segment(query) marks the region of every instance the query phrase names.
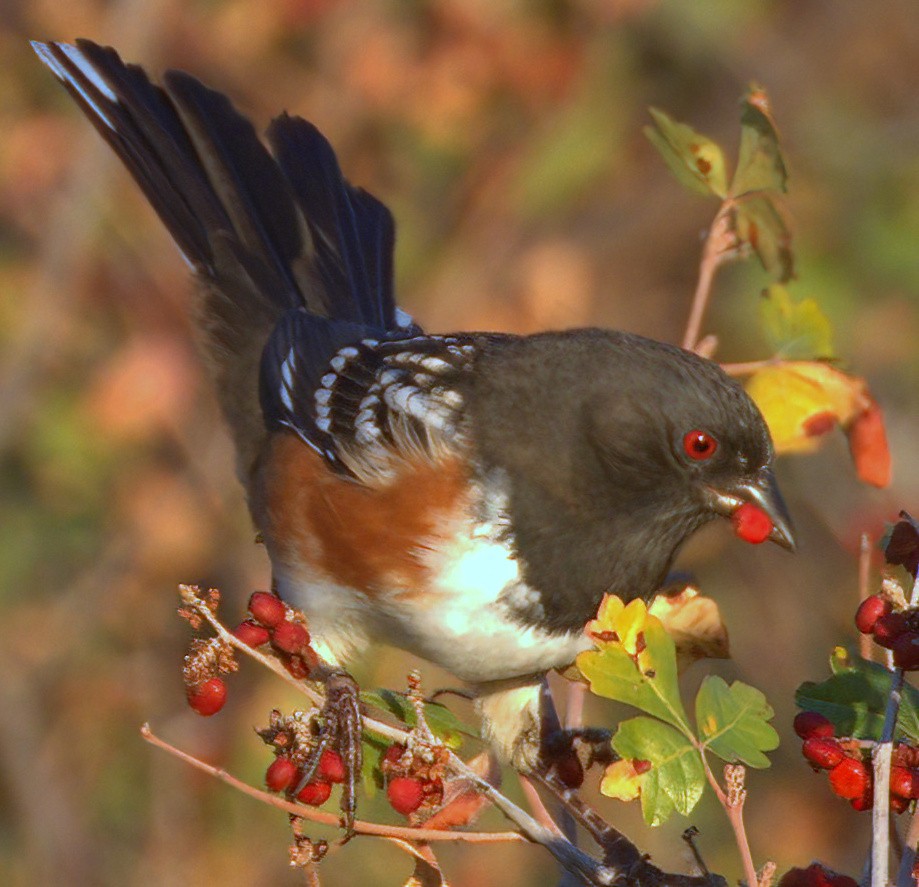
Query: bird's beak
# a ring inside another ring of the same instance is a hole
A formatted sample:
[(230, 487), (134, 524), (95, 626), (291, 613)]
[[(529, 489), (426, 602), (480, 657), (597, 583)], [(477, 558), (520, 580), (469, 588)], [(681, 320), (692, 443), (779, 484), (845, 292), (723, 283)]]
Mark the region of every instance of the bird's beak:
[(796, 547), (793, 524), (771, 468), (763, 468), (756, 476), (723, 489), (709, 488), (709, 504), (714, 511), (730, 519), (741, 505), (749, 503), (762, 510), (772, 523), (772, 528), (767, 538), (789, 551), (794, 551)]

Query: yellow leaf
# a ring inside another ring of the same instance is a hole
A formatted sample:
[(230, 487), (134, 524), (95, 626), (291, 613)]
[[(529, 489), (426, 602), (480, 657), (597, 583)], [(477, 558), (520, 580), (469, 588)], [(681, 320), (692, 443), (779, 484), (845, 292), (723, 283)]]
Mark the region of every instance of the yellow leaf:
[(619, 644), (629, 655), (636, 656), (643, 648), (640, 638), (653, 616), (649, 616), (645, 602), (640, 599), (633, 600), (627, 605), (618, 597), (611, 595), (605, 595), (599, 607), (597, 618), (589, 622), (586, 627), (587, 634), (600, 646), (607, 644)]
[(606, 770), (600, 784), (600, 791), (604, 796), (627, 802), (634, 800), (639, 797), (641, 785), (641, 774), (637, 771), (633, 759), (621, 759), (607, 766)]
[(766, 367), (753, 374), (747, 384), (747, 390), (763, 414), (770, 429), (777, 452), (782, 453), (815, 451), (819, 445), (819, 438), (837, 425), (847, 426), (872, 403), (864, 380), (846, 374), (823, 362), (811, 361), (795, 361)]
[(701, 658), (725, 659), (730, 658), (728, 634), (717, 604), (710, 598), (700, 594), (696, 588), (688, 586), (676, 595), (656, 595), (649, 608), (649, 614), (658, 617), (676, 645), (678, 670), (681, 674), (690, 665)]

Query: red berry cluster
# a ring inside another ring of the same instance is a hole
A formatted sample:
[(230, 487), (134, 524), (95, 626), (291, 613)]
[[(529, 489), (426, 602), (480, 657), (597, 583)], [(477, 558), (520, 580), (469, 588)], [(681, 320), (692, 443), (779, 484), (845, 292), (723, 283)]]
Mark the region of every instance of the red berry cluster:
[(302, 623), (293, 619), (292, 613), (280, 598), (268, 592), (258, 591), (252, 594), (247, 607), (252, 617), (240, 623), (232, 632), (239, 640), (254, 648), (270, 643), (293, 675), (300, 678), (306, 678), (319, 659), (310, 646), (310, 634)]
[(443, 775), (447, 757), (442, 747), (433, 746), (420, 749), (418, 753), (409, 752), (404, 745), (394, 744), (387, 749), (382, 758), (380, 766), (386, 782), (387, 797), (394, 810), (402, 815), (409, 816), (423, 807), (435, 807), (443, 801)]
[[(322, 754), (315, 774), (303, 787), (295, 797), (301, 802), (313, 806), (320, 806), (327, 801), (331, 793), (332, 784), (344, 782), (347, 776), (346, 768), (341, 757), (336, 751), (327, 749)], [(285, 792), (295, 787), (301, 779), (302, 771), (286, 752), (280, 752), (266, 771), (265, 780), (267, 788), (274, 792)]]
[(919, 610), (894, 610), (893, 604), (889, 598), (881, 594), (875, 594), (867, 598), (860, 604), (855, 617), (856, 626), (861, 633), (872, 636), (876, 643), (892, 651), (895, 666), (907, 670), (919, 670)]
[[(859, 811), (869, 810), (873, 805), (873, 774), (869, 750), (860, 746), (857, 741), (836, 738), (834, 725), (821, 714), (811, 711), (802, 711), (794, 718), (794, 730), (803, 740), (802, 753), (816, 770), (827, 770), (831, 787), (837, 795), (850, 801), (853, 808)], [(919, 750), (902, 743), (894, 748), (890, 782), (890, 808), (897, 813), (903, 813), (919, 796)]]
[(858, 887), (858, 882), (850, 876), (839, 874), (826, 868), (819, 863), (814, 862), (805, 869), (799, 868), (794, 868), (785, 873), (780, 880), (778, 887)]

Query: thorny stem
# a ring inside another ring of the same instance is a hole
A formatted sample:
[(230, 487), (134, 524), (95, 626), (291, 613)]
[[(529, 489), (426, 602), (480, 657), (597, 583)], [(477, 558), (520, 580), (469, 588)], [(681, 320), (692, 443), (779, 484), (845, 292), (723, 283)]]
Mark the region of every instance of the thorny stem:
[(682, 345), (686, 350), (695, 350), (699, 340), (703, 318), (710, 299), (714, 277), (720, 265), (736, 254), (737, 242), (732, 229), (731, 214), (734, 202), (729, 198), (723, 202), (710, 227), (700, 261), (699, 274)]
[[(893, 738), (900, 707), (905, 677), (904, 669), (896, 668), (893, 672), (892, 686), (887, 700), (882, 736), (874, 749), (872, 756), (874, 782), (872, 822), (871, 869), (871, 887), (887, 887), (889, 875), (890, 836), (889, 829), (889, 802), (891, 762), (893, 747)], [(919, 576), (914, 582), (909, 603), (910, 608), (919, 606)]]

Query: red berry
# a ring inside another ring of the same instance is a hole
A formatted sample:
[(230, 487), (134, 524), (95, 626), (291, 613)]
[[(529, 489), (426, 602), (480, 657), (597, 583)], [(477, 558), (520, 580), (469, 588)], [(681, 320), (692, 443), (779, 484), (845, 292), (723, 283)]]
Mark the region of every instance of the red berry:
[(892, 612), (892, 605), (889, 599), (879, 594), (868, 596), (858, 607), (855, 617), (855, 623), (858, 630), (864, 634), (871, 634), (874, 630), (877, 621), (882, 617), (886, 616)]
[(743, 504), (734, 511), (731, 517), (736, 535), (748, 542), (754, 544), (759, 544), (767, 540), (773, 528), (772, 520), (758, 505), (748, 502)]
[(221, 678), (216, 677), (208, 680), (189, 690), (187, 696), (190, 707), (201, 716), (211, 716), (221, 710), (225, 703), (227, 694), (227, 686)]
[(383, 761), (390, 764), (397, 764), (403, 757), (406, 751), (405, 746), (398, 744), (394, 744), (387, 749), (383, 757)]
[(858, 887), (857, 883), (850, 877), (835, 873), (818, 863), (813, 863), (805, 869), (795, 868), (785, 873), (779, 882), (779, 887)]
[(636, 774), (640, 775), (646, 773), (651, 769), (652, 765), (651, 761), (640, 759), (633, 759), (632, 764)]
[(858, 882), (853, 878), (849, 876), (841, 874), (832, 874), (829, 878), (829, 884), (833, 887), (859, 887)]
[(396, 812), (406, 815), (413, 813), (419, 808), (424, 799), (424, 787), (420, 780), (410, 777), (396, 777), (388, 781), (387, 794), (390, 804)]
[(866, 792), (863, 796), (849, 800), (851, 805), (857, 812), (863, 812), (872, 809), (873, 805), (873, 797), (870, 792)]
[(832, 769), (842, 762), (846, 755), (838, 741), (832, 738), (812, 737), (805, 740), (802, 747), (802, 753), (807, 760), (817, 767), (823, 769)]
[(307, 783), (300, 791), (297, 795), (297, 799), (303, 803), (312, 806), (320, 806), (326, 802), (331, 794), (331, 785), (327, 782), (317, 780)]
[(310, 636), (302, 624), (284, 621), (273, 628), (272, 635), (272, 642), (278, 649), (291, 654), (297, 653), (309, 644)]
[(299, 773), (297, 766), (288, 758), (279, 755), (266, 770), (265, 783), (269, 790), (275, 792), (280, 792), (285, 790), (293, 784)]
[(794, 717), (793, 728), (799, 737), (806, 740), (815, 737), (828, 738), (834, 735), (835, 729), (832, 723), (820, 713), (812, 711), (801, 711)]
[(327, 749), (322, 753), (317, 770), (317, 775), (320, 779), (333, 783), (343, 783), (347, 777), (347, 771), (344, 763), (339, 753), (333, 750)]
[(863, 762), (848, 757), (830, 770), (829, 777), (830, 783), (835, 793), (841, 797), (850, 800), (863, 797), (869, 790), (871, 782), (871, 776), (870, 772)]
[(890, 790), (893, 795), (910, 800), (919, 798), (919, 771), (913, 769), (895, 765), (891, 768), (890, 783)]
[(873, 635), (875, 642), (884, 647), (891, 648), (896, 639), (910, 628), (906, 614), (901, 612), (893, 612), (879, 618), (874, 625)]
[(907, 631), (895, 638), (891, 646), (895, 666), (907, 670), (914, 670), (919, 668), (919, 632), (913, 631)]
[(250, 597), (248, 605), (249, 611), (258, 622), (267, 627), (275, 627), (285, 620), (287, 611), (285, 605), (276, 595), (261, 591), (256, 591)]
[(910, 799), (899, 797), (892, 794), (889, 800), (890, 808), (895, 814), (901, 814), (907, 810), (912, 802)]
[(559, 779), (564, 786), (575, 789), (580, 787), (584, 780), (584, 770), (580, 760), (575, 752), (572, 751), (564, 757), (555, 762), (556, 773)]
[(244, 643), (251, 647), (256, 648), (268, 642), (269, 638), (269, 633), (268, 629), (252, 620), (245, 620), (236, 627), (232, 632), (235, 637)]

